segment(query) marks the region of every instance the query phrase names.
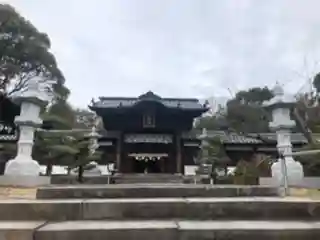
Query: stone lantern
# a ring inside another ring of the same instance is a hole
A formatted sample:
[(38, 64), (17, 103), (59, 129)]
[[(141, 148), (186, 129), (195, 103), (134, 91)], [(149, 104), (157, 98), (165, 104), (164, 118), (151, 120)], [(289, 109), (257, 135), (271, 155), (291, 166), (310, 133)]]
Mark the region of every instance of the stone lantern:
[(207, 129), (205, 128), (202, 129), (202, 133), (199, 137), (199, 138), (201, 141), (201, 155), (199, 161), (199, 168), (198, 170), (200, 175), (204, 175), (207, 176), (211, 173), (212, 169), (212, 165), (208, 163), (209, 157), (210, 159), (208, 148), (210, 144), (208, 140), (208, 136)]
[(97, 131), (97, 127), (99, 122), (99, 118), (95, 115), (92, 120), (91, 132), (85, 136), (89, 138), (89, 150), (91, 155), (93, 155), (99, 147), (98, 140), (101, 136)]
[(291, 185), (299, 184), (302, 180), (304, 176), (303, 169), (302, 165), (298, 162), (293, 159), (292, 155), (291, 133), (291, 129), (295, 127), (295, 122), (291, 118), (291, 112), (296, 102), (293, 96), (289, 96), (284, 94), (283, 88), (277, 83), (273, 90), (274, 96), (271, 100), (265, 102), (264, 107), (272, 112), (272, 122), (268, 123), (271, 130), (276, 132), (277, 138), (277, 147), (279, 154), (284, 157), (279, 158), (277, 162), (272, 165), (271, 169), (272, 173), (272, 177), (279, 187), (279, 185), (284, 185), (284, 187)]
[(201, 139), (201, 144), (202, 158), (203, 160), (207, 160), (209, 156), (208, 149), (207, 149), (209, 145), (208, 138), (207, 130), (208, 129), (204, 128), (203, 127), (201, 135), (199, 137), (200, 141)]
[(42, 121), (39, 116), (41, 109), (45, 107), (49, 100), (49, 96), (43, 85), (38, 78), (32, 78), (29, 82), (26, 90), (14, 97), (13, 101), (21, 106), (21, 110), (20, 115), (15, 118), (15, 123), (19, 126), (20, 134), (17, 144), (17, 154), (15, 158), (7, 162), (5, 170), (5, 177), (7, 178), (1, 180), (0, 183), (3, 183), (10, 178), (15, 180), (20, 185), (19, 181), (23, 184), (28, 185), (28, 181), (38, 181), (40, 173), (40, 166), (38, 162), (32, 159), (32, 151), (34, 143), (34, 137), (35, 129), (41, 125)]
[[(90, 133), (85, 136), (89, 138), (89, 147), (88, 145), (90, 155), (94, 155), (99, 146), (98, 139), (102, 136), (97, 132), (97, 128), (98, 122), (99, 120), (97, 116), (95, 115), (92, 120), (92, 125)], [(101, 175), (102, 174), (100, 169), (98, 165), (98, 163), (92, 161), (88, 164), (93, 166), (93, 168), (89, 170), (84, 170), (84, 176), (99, 175)]]

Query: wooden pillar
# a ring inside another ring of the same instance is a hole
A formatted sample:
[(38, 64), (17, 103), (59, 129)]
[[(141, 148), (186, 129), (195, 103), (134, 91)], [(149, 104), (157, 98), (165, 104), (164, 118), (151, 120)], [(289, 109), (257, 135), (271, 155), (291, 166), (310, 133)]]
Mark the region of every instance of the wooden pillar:
[(122, 172), (121, 169), (121, 159), (122, 153), (121, 155), (122, 147), (122, 139), (120, 134), (117, 141), (116, 152), (116, 168), (118, 172)]
[(0, 175), (3, 175), (5, 170), (5, 167), (6, 163), (8, 160), (7, 156), (4, 155), (3, 150), (0, 150)]
[(182, 134), (178, 133), (176, 135), (176, 159), (177, 163), (176, 172), (178, 173), (182, 173), (182, 165), (181, 148), (181, 135)]
[(166, 169), (165, 170), (165, 165), (167, 158), (162, 158), (159, 160), (157, 160), (161, 162), (159, 162), (160, 164), (160, 169), (161, 173), (165, 173)]

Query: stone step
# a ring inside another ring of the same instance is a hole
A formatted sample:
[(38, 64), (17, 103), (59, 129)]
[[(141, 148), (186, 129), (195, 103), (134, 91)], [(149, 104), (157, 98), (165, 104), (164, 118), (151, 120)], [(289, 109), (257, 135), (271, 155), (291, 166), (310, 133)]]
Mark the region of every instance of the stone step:
[(186, 221), (158, 221), (155, 220), (151, 221), (74, 221), (53, 223), (49, 223), (34, 231), (34, 240), (89, 240), (111, 239), (124, 240), (153, 239), (154, 240), (206, 240), (210, 239), (225, 240), (283, 240), (287, 239), (293, 240), (320, 239), (320, 222), (284, 221)]
[(116, 174), (116, 175), (112, 177), (112, 178), (116, 184), (122, 184), (151, 183), (177, 183), (175, 184), (183, 183), (183, 176), (179, 174)]
[(279, 190), (278, 188), (262, 186), (256, 186), (216, 185), (204, 185), (182, 184), (114, 184), (110, 185), (58, 185), (39, 188), (37, 192), (37, 198), (42, 199), (52, 199), (83, 198), (147, 198), (164, 197), (168, 198), (173, 197), (232, 197), (255, 196), (278, 196)]
[[(118, 184), (142, 183), (184, 183), (185, 176), (178, 174), (119, 174), (119, 173), (112, 176), (103, 175), (97, 176), (89, 176), (83, 175), (83, 182), (87, 184), (107, 184), (111, 182), (114, 182)], [(78, 184), (77, 176), (73, 175), (52, 175), (51, 178), (51, 184)]]
[(45, 220), (54, 221), (77, 220), (126, 220), (130, 219), (135, 220), (161, 219), (165, 220), (170, 219), (209, 220), (320, 220), (320, 200), (316, 200), (299, 198), (241, 197), (243, 198), (168, 198), (100, 199), (77, 199), (35, 200), (0, 200), (0, 220)]
[(178, 184), (183, 183), (183, 179), (162, 179), (152, 178), (144, 179), (128, 178), (125, 179), (121, 178), (112, 178), (115, 184), (129, 184), (152, 183), (165, 183)]
[(45, 224), (45, 222), (43, 221), (35, 221), (37, 222), (29, 221), (0, 221), (0, 239), (3, 240), (34, 240), (34, 237), (35, 231)]

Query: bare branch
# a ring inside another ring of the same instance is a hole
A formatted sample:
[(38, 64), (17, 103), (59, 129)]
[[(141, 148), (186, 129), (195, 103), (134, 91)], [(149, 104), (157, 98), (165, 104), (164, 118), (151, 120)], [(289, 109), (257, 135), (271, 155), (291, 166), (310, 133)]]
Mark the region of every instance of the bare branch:
[(19, 78), (18, 78), (14, 84), (14, 85), (10, 91), (10, 92), (7, 93), (8, 96), (10, 96), (15, 93), (18, 92), (23, 92), (26, 88), (28, 84), (28, 81), (32, 78), (36, 76), (34, 72), (30, 73), (24, 73), (20, 74)]

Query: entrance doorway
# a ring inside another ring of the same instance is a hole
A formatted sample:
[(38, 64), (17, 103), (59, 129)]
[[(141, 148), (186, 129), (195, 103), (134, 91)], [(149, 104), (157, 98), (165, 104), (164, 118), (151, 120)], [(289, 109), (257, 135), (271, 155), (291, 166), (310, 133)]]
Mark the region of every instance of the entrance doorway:
[(160, 160), (140, 160), (134, 159), (134, 163), (133, 170), (134, 173), (161, 173)]
[(164, 170), (164, 161), (166, 157), (167, 159), (168, 154), (153, 154), (155, 153), (147, 154), (149, 153), (141, 154), (136, 154), (132, 153), (128, 155), (131, 157), (130, 161), (134, 161), (132, 163), (132, 172), (135, 173), (162, 173)]

